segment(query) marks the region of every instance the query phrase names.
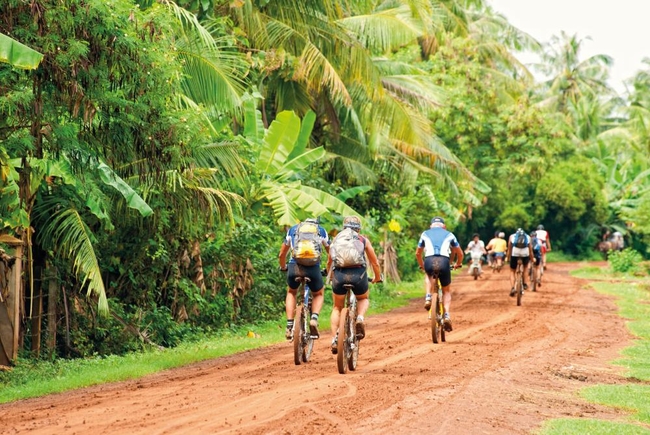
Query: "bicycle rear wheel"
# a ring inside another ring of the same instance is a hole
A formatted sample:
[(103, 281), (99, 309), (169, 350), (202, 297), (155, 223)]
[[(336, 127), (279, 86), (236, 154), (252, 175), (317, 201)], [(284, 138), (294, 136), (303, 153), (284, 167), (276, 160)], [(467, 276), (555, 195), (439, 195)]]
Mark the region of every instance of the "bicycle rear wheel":
[(314, 340), (311, 336), (309, 322), (311, 315), (309, 306), (303, 308), (302, 322), (303, 326), (302, 328), (304, 332), (302, 336), (301, 345), (302, 343), (302, 362), (309, 362), (313, 349), (314, 344)]
[(294, 361), (295, 365), (300, 365), (303, 358), (303, 342), (305, 333), (304, 324), (303, 304), (299, 304), (296, 309), (296, 313), (294, 318), (293, 337), (294, 357)]
[(437, 304), (432, 308), (430, 310), (430, 316), (431, 326), (432, 340), (435, 345), (439, 342), (440, 326), (438, 322), (438, 316), (437, 309), (438, 305)]
[(521, 277), (517, 280), (516, 287), (516, 292), (517, 306), (521, 306), (522, 297), (523, 293), (523, 285)]
[(446, 342), (446, 332), (443, 324), (444, 306), (441, 298), (439, 297), (437, 298), (437, 302), (436, 304), (438, 308), (439, 317), (439, 322), (440, 338), (442, 342)]
[(338, 332), (337, 365), (339, 373), (343, 374), (347, 373), (348, 367), (349, 352), (348, 339), (348, 332), (347, 328), (349, 313), (348, 307), (341, 309)]
[(359, 340), (356, 335), (356, 316), (351, 315), (351, 311), (348, 311), (348, 334), (348, 340), (347, 346), (349, 350), (349, 353), (347, 361), (348, 367), (350, 371), (356, 370), (358, 360), (359, 348)]

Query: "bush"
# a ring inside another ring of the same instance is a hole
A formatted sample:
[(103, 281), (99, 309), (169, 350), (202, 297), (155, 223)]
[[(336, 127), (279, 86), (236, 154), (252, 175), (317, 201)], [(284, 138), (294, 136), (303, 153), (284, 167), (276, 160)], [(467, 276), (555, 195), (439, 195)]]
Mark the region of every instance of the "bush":
[(630, 248), (627, 248), (621, 251), (610, 252), (608, 259), (609, 264), (613, 271), (622, 273), (638, 271), (641, 263), (643, 259), (640, 253), (635, 250)]

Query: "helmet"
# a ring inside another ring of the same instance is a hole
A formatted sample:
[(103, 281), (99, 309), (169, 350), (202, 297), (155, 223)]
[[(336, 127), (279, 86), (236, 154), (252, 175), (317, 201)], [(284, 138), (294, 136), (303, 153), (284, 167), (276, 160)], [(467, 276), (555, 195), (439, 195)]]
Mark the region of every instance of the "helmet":
[(304, 220), (306, 221), (304, 222), (315, 224), (319, 224), (318, 219), (314, 218), (308, 218)]
[(361, 223), (360, 219), (356, 216), (349, 216), (344, 218), (343, 223), (343, 227), (346, 228), (350, 228), (356, 231), (359, 231), (361, 227)]
[(476, 238), (480, 238), (480, 235), (478, 233), (474, 233), (472, 236), (472, 239)]
[(537, 226), (537, 230), (544, 230), (544, 226), (540, 224), (540, 225)]
[(524, 232), (522, 228), (518, 228), (516, 232), (518, 234), (524, 234)]
[(444, 219), (441, 217), (435, 217), (431, 220), (431, 224), (437, 223), (438, 224), (443, 224), (444, 226), (445, 222)]
[(505, 238), (505, 233), (503, 232), (499, 232), (498, 237), (501, 238)]
[(536, 237), (536, 231), (532, 231), (530, 234), (531, 237)]

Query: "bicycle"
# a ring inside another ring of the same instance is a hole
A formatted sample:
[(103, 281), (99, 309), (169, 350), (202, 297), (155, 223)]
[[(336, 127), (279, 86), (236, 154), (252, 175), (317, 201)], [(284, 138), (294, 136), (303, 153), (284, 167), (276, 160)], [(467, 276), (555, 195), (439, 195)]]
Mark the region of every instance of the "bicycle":
[(359, 352), (359, 344), (360, 338), (356, 331), (357, 309), (357, 298), (353, 291), (354, 287), (352, 284), (343, 284), (343, 288), (346, 289), (346, 293), (345, 306), (341, 309), (337, 337), (337, 367), (340, 374), (345, 374), (348, 370), (352, 371), (356, 370)]
[[(429, 310), (429, 319), (431, 322), (432, 342), (437, 345), (439, 341), (446, 342), (446, 337), (445, 333), (447, 332), (444, 322), (444, 317), (445, 311), (443, 301), (443, 293), (437, 273), (432, 274), (434, 281), (432, 292), (436, 294), (436, 300)], [(453, 266), (451, 270), (454, 270)], [(433, 311), (435, 307), (435, 312)]]
[(531, 262), (529, 269), (529, 281), (531, 284), (531, 291), (536, 292), (538, 286), (541, 282), (541, 274), (543, 273), (541, 270), (541, 261), (539, 267), (536, 263), (536, 260), (532, 257)]
[(520, 306), (524, 290), (523, 283), (524, 270), (523, 261), (520, 256), (517, 261), (517, 266), (515, 280), (515, 287), (517, 306)]
[[(309, 322), (311, 318), (312, 296), (309, 286), (310, 279), (305, 277), (296, 277), (296, 281), (300, 283), (299, 290), (302, 290), (302, 299), (296, 299), (296, 308), (294, 320), (293, 332), (294, 364), (299, 365), (303, 362), (308, 363), (313, 350), (314, 342), (318, 337), (311, 335)], [(297, 295), (301, 293), (297, 292)]]

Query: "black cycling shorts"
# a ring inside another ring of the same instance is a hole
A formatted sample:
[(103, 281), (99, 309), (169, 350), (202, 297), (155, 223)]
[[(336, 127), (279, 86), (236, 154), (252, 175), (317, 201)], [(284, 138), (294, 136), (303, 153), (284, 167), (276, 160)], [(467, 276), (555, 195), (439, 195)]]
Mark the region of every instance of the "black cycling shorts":
[(345, 295), (348, 291), (342, 286), (345, 284), (351, 284), (354, 286), (353, 291), (355, 295), (359, 296), (365, 294), (368, 290), (368, 279), (366, 267), (354, 267), (352, 268), (335, 268), (332, 277), (332, 289), (334, 294), (339, 295)]
[(289, 263), (287, 273), (287, 283), (290, 288), (294, 290), (298, 289), (300, 283), (294, 278), (301, 277), (309, 278), (310, 282), (308, 284), (312, 291), (320, 291), (324, 286), (319, 264), (312, 266), (303, 266), (296, 263)]
[(540, 253), (535, 253), (534, 256), (535, 261), (534, 264), (535, 266), (539, 266), (541, 264), (542, 254)]
[(526, 256), (527, 257), (519, 257), (511, 256), (510, 259), (510, 267), (512, 270), (516, 270), (517, 268), (518, 259), (522, 259), (523, 265), (526, 266), (528, 265), (530, 261), (530, 257)]
[(437, 274), (440, 281), (440, 286), (445, 287), (451, 284), (451, 276), (450, 261), (449, 257), (441, 256), (437, 256), (429, 256), (424, 258), (424, 265), (425, 271), (429, 276), (433, 276)]

